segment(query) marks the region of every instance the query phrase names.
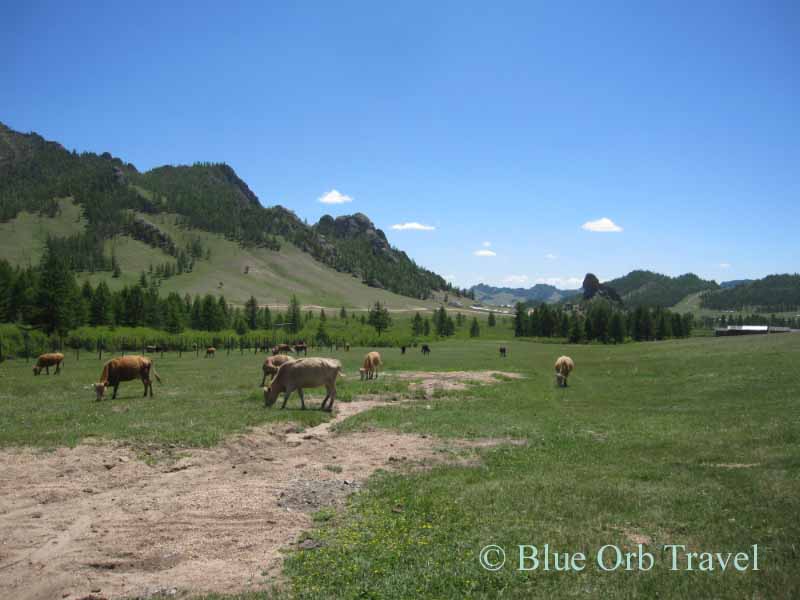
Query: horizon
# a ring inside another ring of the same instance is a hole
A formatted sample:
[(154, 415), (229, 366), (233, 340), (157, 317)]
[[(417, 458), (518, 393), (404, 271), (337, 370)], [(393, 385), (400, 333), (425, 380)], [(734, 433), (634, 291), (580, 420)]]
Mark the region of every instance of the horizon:
[(690, 273), (719, 282), (796, 272), (800, 144), (798, 65), (800, 9), (792, 3), (747, 3), (723, 9), (712, 4), (663, 4), (606, 11), (590, 8), (514, 5), (467, 10), (455, 5), (404, 5), (386, 16), (370, 5), (307, 9), (239, 4), (231, 11), (208, 6), (191, 14), (179, 7), (148, 4), (137, 15), (97, 2), (68, 7), (46, 2), (0, 8), (0, 48), (13, 59), (3, 67), (0, 120), (17, 131), (32, 132), (81, 152), (110, 153), (144, 171), (160, 166), (222, 161), (231, 166), (266, 206), (280, 204), (311, 223), (326, 215), (365, 213), (395, 246), (462, 289), (482, 282), (496, 287), (529, 288), (540, 282), (575, 290), (589, 271), (605, 282), (640, 268), (672, 276)]

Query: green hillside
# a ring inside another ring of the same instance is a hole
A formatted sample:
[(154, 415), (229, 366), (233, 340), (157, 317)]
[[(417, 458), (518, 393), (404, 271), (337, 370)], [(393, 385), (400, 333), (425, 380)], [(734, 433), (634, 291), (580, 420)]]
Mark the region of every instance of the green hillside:
[(800, 274), (776, 274), (757, 280), (720, 290), (703, 294), (700, 299), (703, 308), (714, 310), (751, 310), (761, 312), (777, 312), (796, 311), (800, 309)]
[(713, 281), (704, 280), (693, 274), (689, 273), (676, 277), (672, 277), (645, 270), (636, 270), (622, 277), (606, 282), (605, 285), (615, 290), (621, 297), (626, 306), (632, 307), (643, 306), (653, 306), (672, 307), (691, 294), (708, 290), (715, 290), (719, 288), (718, 284)]
[[(210, 258), (198, 260), (191, 271), (163, 279), (160, 286), (162, 295), (174, 291), (182, 294), (224, 294), (229, 303), (241, 306), (252, 294), (263, 304), (283, 305), (295, 293), (303, 304), (335, 307), (362, 308), (379, 301), (394, 309), (432, 309), (438, 304), (433, 300), (418, 300), (364, 285), (360, 279), (325, 266), (291, 244), (283, 243), (279, 252), (259, 247), (245, 247), (220, 235), (180, 226), (180, 217), (174, 214), (136, 215), (145, 218), (170, 236), (179, 248), (198, 239), (210, 253)], [(14, 265), (26, 266), (38, 264), (48, 235), (73, 235), (83, 231), (86, 223), (80, 216), (80, 208), (68, 200), (61, 200), (57, 216), (51, 217), (21, 212), (17, 217), (0, 225), (0, 256)], [(137, 283), (141, 273), (165, 263), (175, 263), (174, 256), (124, 234), (104, 241), (104, 254), (115, 256), (121, 268), (121, 275), (115, 279), (110, 271), (87, 272), (79, 273), (79, 281), (88, 280), (94, 285), (103, 280), (114, 290)]]
[[(416, 264), (403, 252), (390, 246), (383, 232), (363, 214), (336, 217), (325, 216), (314, 226), (306, 224), (292, 212), (280, 206), (266, 208), (229, 165), (200, 162), (190, 166), (163, 166), (141, 174), (134, 166), (108, 154), (72, 152), (37, 135), (16, 132), (0, 123), (0, 231), (7, 235), (0, 246), (0, 257), (19, 265), (34, 265), (47, 239), (55, 251), (67, 258), (73, 270), (92, 280), (105, 279), (112, 268), (112, 251), (124, 274), (111, 283), (115, 286), (131, 283), (140, 270), (161, 266), (182, 274), (176, 279), (164, 280), (163, 290), (224, 292), (234, 303), (253, 294), (263, 298), (284, 298), (293, 291), (309, 302), (361, 306), (380, 300), (393, 307), (419, 306), (421, 301), (454, 289), (442, 277)], [(211, 260), (196, 255), (188, 245), (194, 238), (203, 240), (203, 253), (211, 249)], [(70, 204), (58, 198), (73, 198)]]

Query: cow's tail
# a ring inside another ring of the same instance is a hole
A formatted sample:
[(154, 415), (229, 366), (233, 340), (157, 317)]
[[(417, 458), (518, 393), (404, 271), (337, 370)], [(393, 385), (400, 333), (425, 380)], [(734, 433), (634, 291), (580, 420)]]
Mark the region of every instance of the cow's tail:
[(102, 384), (108, 385), (109, 375), (109, 363), (105, 363), (101, 376), (100, 382), (98, 383), (104, 383)]
[(337, 369), (337, 377), (346, 378), (346, 375), (342, 372), (342, 368), (340, 365)]
[(153, 375), (161, 385), (162, 381), (160, 377), (156, 371), (154, 363), (151, 363), (151, 371)]

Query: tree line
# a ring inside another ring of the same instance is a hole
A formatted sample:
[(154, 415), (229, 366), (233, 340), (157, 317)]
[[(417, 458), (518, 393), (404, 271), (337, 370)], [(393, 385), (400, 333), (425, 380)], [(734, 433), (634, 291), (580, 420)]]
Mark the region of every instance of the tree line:
[(604, 343), (623, 343), (629, 338), (635, 341), (645, 341), (687, 337), (691, 335), (694, 322), (691, 313), (681, 315), (659, 307), (638, 306), (633, 311), (626, 311), (605, 300), (597, 300), (589, 303), (585, 310), (567, 311), (559, 306), (553, 306), (543, 303), (534, 307), (519, 302), (515, 307), (514, 332), (516, 337), (562, 337), (573, 343), (598, 341)]

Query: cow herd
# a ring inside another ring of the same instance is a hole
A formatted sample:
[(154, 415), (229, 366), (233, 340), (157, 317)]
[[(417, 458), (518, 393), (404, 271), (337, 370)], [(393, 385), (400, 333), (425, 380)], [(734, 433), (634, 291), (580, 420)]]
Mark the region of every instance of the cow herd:
[[(271, 349), (272, 355), (266, 358), (263, 364), (261, 385), (264, 395), (265, 407), (273, 406), (280, 394), (284, 393), (283, 409), (293, 391), (297, 391), (301, 401), (301, 408), (305, 408), (303, 389), (325, 387), (327, 392), (321, 406), (322, 410), (331, 411), (336, 395), (336, 379), (343, 376), (341, 361), (331, 358), (307, 357), (308, 346), (304, 343), (291, 344), (279, 344)], [(93, 385), (98, 401), (102, 400), (108, 387), (113, 387), (112, 399), (116, 398), (119, 383), (140, 379), (144, 386), (144, 397), (153, 395), (151, 375), (161, 384), (160, 378), (151, 359), (143, 356), (130, 355), (112, 359), (105, 363), (100, 380)], [(377, 378), (379, 369), (383, 364), (380, 352), (370, 351), (365, 356), (359, 372), (362, 381)], [(65, 358), (62, 353), (47, 353), (39, 356), (33, 370), (34, 375), (39, 375), (43, 369), (49, 375), (49, 368), (54, 366), (56, 375), (60, 373)], [(560, 356), (555, 362), (556, 382), (559, 387), (567, 387), (567, 380), (575, 365), (569, 356)], [(207, 347), (205, 358), (215, 358), (216, 347)], [(431, 354), (430, 346), (424, 343), (420, 348), (423, 355)], [(499, 350), (501, 358), (507, 357), (507, 347), (501, 346)], [(303, 353), (304, 358), (293, 358), (286, 354), (293, 351), (298, 354)], [(270, 380), (269, 386), (264, 387), (269, 376)], [(405, 354), (405, 346), (400, 353)]]

